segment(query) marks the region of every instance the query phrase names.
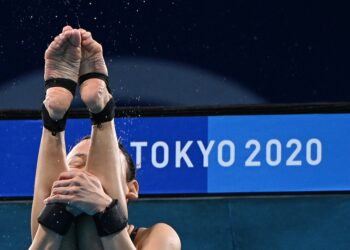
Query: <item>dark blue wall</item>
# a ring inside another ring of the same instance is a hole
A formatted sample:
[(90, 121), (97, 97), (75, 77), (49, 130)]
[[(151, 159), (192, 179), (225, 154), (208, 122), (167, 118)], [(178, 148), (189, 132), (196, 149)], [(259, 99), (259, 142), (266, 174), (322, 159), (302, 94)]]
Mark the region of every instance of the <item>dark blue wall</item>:
[[(49, 1), (35, 0), (20, 0), (12, 1), (0, 0), (0, 86), (7, 82), (6, 89), (14, 88), (19, 83), (17, 77), (43, 68), (43, 54), (47, 45), (66, 23), (91, 30), (97, 40), (102, 42), (107, 58), (122, 57), (160, 59), (193, 67), (216, 74), (223, 81), (235, 80), (270, 103), (349, 101), (349, 39), (348, 30), (349, 16), (346, 1), (338, 1), (334, 3), (327, 1), (300, 1), (288, 0), (258, 1), (227, 0), (221, 1), (152, 0), (126, 1), (94, 0), (85, 1), (77, 0)], [(144, 102), (144, 96), (136, 100), (131, 95), (127, 100), (122, 100), (121, 105), (161, 105), (159, 100)], [(131, 77), (120, 83), (120, 77), (116, 75), (115, 81), (126, 89), (132, 81)]]
[[(248, 198), (203, 199), (161, 200), (143, 200), (130, 204), (130, 221), (137, 226), (148, 226), (161, 221), (171, 224), (178, 232), (182, 241), (183, 249), (199, 250), (253, 249), (284, 249), (288, 250), (303, 249), (328, 249), (345, 250), (350, 249), (350, 239), (349, 235), (350, 223), (350, 195), (328, 195), (323, 196), (272, 197)], [(31, 203), (0, 203), (0, 249), (26, 249), (30, 243), (30, 215)]]

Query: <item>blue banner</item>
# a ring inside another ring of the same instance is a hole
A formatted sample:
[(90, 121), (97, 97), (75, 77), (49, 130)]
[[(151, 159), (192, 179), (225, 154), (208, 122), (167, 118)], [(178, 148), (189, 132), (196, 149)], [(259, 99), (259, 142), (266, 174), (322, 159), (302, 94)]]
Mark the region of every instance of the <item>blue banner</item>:
[[(301, 115), (250, 115), (220, 116), (122, 118), (116, 120), (118, 137), (130, 153), (137, 166), (137, 178), (140, 184), (140, 194), (194, 194), (284, 192), (323, 191), (350, 191), (350, 158), (348, 152), (350, 148), (350, 137), (349, 132), (350, 114), (303, 114)], [(42, 128), (40, 120), (0, 120), (0, 197), (32, 196), (34, 183), (35, 169)], [(70, 119), (67, 124), (66, 139), (68, 151), (82, 137), (90, 133), (90, 121), (86, 119)]]

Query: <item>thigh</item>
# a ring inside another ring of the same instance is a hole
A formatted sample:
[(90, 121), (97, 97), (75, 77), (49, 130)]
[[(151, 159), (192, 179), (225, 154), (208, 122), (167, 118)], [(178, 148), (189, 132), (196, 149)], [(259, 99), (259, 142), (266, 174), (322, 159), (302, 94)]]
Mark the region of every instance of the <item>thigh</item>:
[[(63, 238), (61, 245), (60, 250), (78, 250), (78, 244), (76, 236), (76, 226), (77, 225), (73, 224), (69, 231)], [(82, 247), (81, 249), (83, 249)]]
[(97, 233), (97, 231), (93, 220), (91, 216), (83, 215), (78, 218), (75, 231), (76, 233), (76, 238), (80, 249), (103, 250), (103, 246), (101, 241)]
[(52, 184), (58, 178), (59, 174), (63, 172), (68, 170), (66, 163), (66, 153), (64, 136), (64, 132), (58, 133), (57, 136), (52, 136), (51, 132), (44, 128), (43, 129), (42, 137), (41, 139), (38, 157), (36, 170), (35, 183), (32, 207), (31, 220), (31, 227), (32, 239), (35, 235), (38, 227), (37, 219), (40, 213), (44, 206), (44, 199), (50, 196)]

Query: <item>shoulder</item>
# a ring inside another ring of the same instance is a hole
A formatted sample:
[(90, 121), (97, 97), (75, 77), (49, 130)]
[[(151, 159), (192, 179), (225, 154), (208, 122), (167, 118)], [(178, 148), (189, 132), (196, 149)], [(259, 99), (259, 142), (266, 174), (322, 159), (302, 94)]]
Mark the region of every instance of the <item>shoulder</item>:
[(179, 237), (176, 231), (169, 225), (165, 223), (158, 223), (147, 229), (141, 229), (140, 236), (140, 241), (142, 241), (141, 245), (143, 246), (142, 249), (158, 249), (156, 248), (163, 249), (172, 249), (176, 250), (181, 249), (181, 242)]

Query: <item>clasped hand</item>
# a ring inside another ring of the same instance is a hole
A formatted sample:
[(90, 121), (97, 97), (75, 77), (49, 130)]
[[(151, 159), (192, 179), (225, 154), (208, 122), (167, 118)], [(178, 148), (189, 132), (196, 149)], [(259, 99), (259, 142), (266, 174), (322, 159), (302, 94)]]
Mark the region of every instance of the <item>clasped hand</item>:
[(112, 198), (107, 195), (104, 191), (101, 183), (97, 177), (88, 172), (84, 170), (73, 170), (61, 173), (57, 181), (53, 183), (52, 189), (50, 197), (44, 200), (45, 204), (56, 203), (63, 203), (67, 204), (67, 210), (71, 212), (74, 216), (78, 216), (79, 214), (84, 213), (91, 215), (104, 211), (107, 206), (112, 202)]

